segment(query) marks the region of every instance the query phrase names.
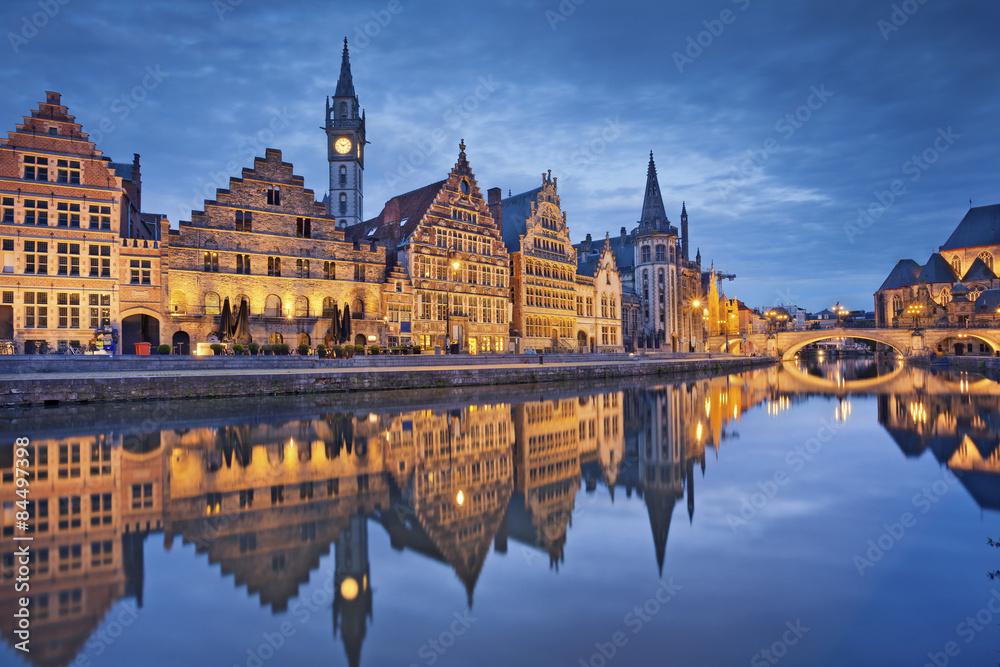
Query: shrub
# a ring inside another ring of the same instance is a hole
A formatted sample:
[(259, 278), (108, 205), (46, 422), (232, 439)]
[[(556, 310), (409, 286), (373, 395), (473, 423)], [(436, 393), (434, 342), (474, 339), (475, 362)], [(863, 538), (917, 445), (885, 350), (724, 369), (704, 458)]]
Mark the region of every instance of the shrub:
[(316, 351), (318, 357), (321, 358), (325, 358), (326, 354), (326, 346), (322, 344), (321, 344), (317, 346)]
[(419, 345), (413, 345), (413, 350), (412, 350), (414, 354), (420, 354), (422, 350), (421, 346)]
[(244, 354), (244, 347), (243, 345), (239, 343), (235, 343), (233, 346), (233, 351), (236, 355), (240, 355)]
[(273, 354), (274, 350), (274, 346), (270, 344), (266, 344), (260, 347), (260, 351), (262, 355), (266, 355)]
[(355, 345), (354, 348), (355, 353), (360, 354), (365, 354), (365, 346), (363, 345)]
[(308, 355), (309, 351), (309, 345), (304, 343), (298, 344), (298, 351), (299, 355), (303, 356)]
[(172, 350), (170, 345), (166, 344), (162, 344), (157, 347), (157, 353), (161, 355), (167, 355), (171, 354)]
[(217, 355), (221, 354), (223, 347), (221, 344), (217, 343), (213, 343), (210, 347), (210, 348), (216, 356)]
[(380, 353), (380, 349), (379, 345), (375, 344), (376, 345), (371, 345), (369, 348), (369, 353), (373, 355), (377, 355)]
[(259, 344), (258, 344), (254, 342), (250, 342), (248, 346), (251, 355), (256, 355), (258, 352), (260, 348)]
[(343, 353), (343, 347), (338, 344), (334, 344), (330, 349), (333, 353), (335, 357), (340, 358)]
[(289, 349), (290, 349), (288, 344), (282, 343), (276, 346), (278, 354), (287, 356), (289, 353)]

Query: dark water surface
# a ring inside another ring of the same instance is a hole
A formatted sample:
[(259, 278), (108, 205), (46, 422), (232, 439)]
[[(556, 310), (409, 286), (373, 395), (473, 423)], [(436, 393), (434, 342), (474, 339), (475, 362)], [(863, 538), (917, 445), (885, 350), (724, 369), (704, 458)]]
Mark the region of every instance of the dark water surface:
[[(744, 374), (674, 383), (651, 381), (580, 388), (557, 386), (368, 395), (171, 402), (1, 412), (0, 665), (418, 665), (992, 665), (1000, 662), (1000, 577), (1000, 551), (986, 542), (1000, 537), (1000, 384), (973, 374), (938, 373), (866, 359), (813, 359)], [(27, 436), (33, 446), (31, 496), (30, 654), (16, 650), (17, 570), (12, 441)]]

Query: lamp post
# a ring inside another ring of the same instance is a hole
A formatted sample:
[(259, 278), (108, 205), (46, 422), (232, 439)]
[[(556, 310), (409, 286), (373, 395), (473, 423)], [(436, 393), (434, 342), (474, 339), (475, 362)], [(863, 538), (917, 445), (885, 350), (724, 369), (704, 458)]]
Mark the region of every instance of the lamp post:
[(838, 327), (842, 326), (842, 319), (843, 315), (849, 312), (846, 308), (840, 305), (839, 300), (836, 305), (833, 306), (833, 310), (836, 314), (837, 318), (835, 326)]
[(909, 304), (905, 310), (906, 314), (912, 316), (914, 319), (914, 329), (918, 331), (920, 327), (919, 322), (919, 318), (921, 315), (924, 308), (923, 304)]
[(701, 303), (699, 299), (694, 299), (691, 303), (691, 313), (689, 319), (689, 351), (694, 353), (694, 339), (694, 327), (695, 313), (700, 313), (700, 309)]
[[(447, 328), (446, 335), (446, 348), (450, 353), (452, 344), (451, 336), (452, 332), (451, 316), (454, 304), (454, 295), (458, 282), (458, 271), (460, 267), (460, 262), (456, 257), (452, 256), (450, 262), (451, 268), (453, 269), (452, 284), (450, 285), (447, 297), (447, 317), (446, 324)], [(459, 341), (459, 349), (462, 347)]]

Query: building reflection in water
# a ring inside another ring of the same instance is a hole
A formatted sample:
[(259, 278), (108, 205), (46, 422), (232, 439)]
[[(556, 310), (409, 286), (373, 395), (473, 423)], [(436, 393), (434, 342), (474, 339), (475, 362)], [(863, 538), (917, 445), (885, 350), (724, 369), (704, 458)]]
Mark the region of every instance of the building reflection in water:
[[(1000, 509), (1000, 386), (974, 376), (907, 371), (874, 374), (859, 366), (848, 381), (801, 367), (774, 367), (742, 375), (539, 400), (398, 411), (315, 414), (301, 420), (278, 416), (231, 424), (218, 419), (195, 420), (186, 428), (150, 432), (96, 427), (80, 436), (55, 429), (32, 436), (32, 663), (65, 666), (81, 652), (113, 604), (125, 598), (138, 607), (143, 605), (143, 549), (149, 533), (162, 533), (166, 548), (179, 538), (276, 613), (286, 611), (333, 546), (333, 635), (341, 640), (350, 665), (360, 664), (363, 643), (373, 616), (372, 570), (369, 555), (369, 530), (374, 524), (387, 532), (392, 548), (442, 562), (454, 572), (472, 608), (476, 583), (491, 552), (506, 553), (509, 539), (547, 556), (553, 572), (563, 564), (579, 492), (636, 495), (647, 508), (656, 566), (662, 576), (674, 506), (681, 502), (691, 522), (695, 513), (695, 477), (705, 474), (707, 448), (716, 456), (735, 437), (742, 413), (762, 403), (770, 416), (788, 410), (806, 393), (825, 390), (839, 394), (838, 418), (848, 418), (850, 382), (873, 382), (866, 390), (878, 394), (878, 419), (908, 457), (928, 451), (955, 472), (981, 508)], [(16, 604), (13, 544), (15, 488), (10, 448), (0, 458), (3, 544), (0, 597), (0, 627), (9, 646), (16, 642), (11, 621)]]

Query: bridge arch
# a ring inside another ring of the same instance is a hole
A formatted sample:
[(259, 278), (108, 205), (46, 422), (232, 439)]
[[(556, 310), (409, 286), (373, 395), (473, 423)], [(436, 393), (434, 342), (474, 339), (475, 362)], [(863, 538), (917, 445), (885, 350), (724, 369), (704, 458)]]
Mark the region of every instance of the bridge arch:
[(904, 365), (899, 363), (887, 374), (874, 377), (837, 382), (828, 378), (822, 378), (811, 375), (801, 369), (793, 362), (783, 361), (782, 370), (787, 373), (806, 388), (836, 392), (869, 391), (889, 384), (903, 373)]
[[(953, 348), (955, 344), (962, 344), (962, 340), (970, 339), (979, 342), (984, 343), (989, 346), (991, 356), (995, 355), (1000, 348), (1000, 344), (990, 339), (985, 335), (958, 330), (944, 330), (932, 339), (926, 341), (926, 346), (931, 350), (936, 351), (941, 344), (951, 341)], [(951, 350), (945, 349), (943, 354), (950, 354)], [(976, 356), (973, 352), (969, 356)]]
[(832, 339), (847, 338), (866, 340), (884, 344), (891, 347), (902, 355), (907, 355), (908, 351), (902, 348), (897, 342), (886, 336), (879, 334), (876, 329), (869, 333), (866, 329), (863, 333), (852, 331), (848, 332), (842, 329), (831, 329), (812, 332), (803, 332), (785, 351), (782, 355), (782, 361), (789, 361), (805, 346), (819, 341)]

